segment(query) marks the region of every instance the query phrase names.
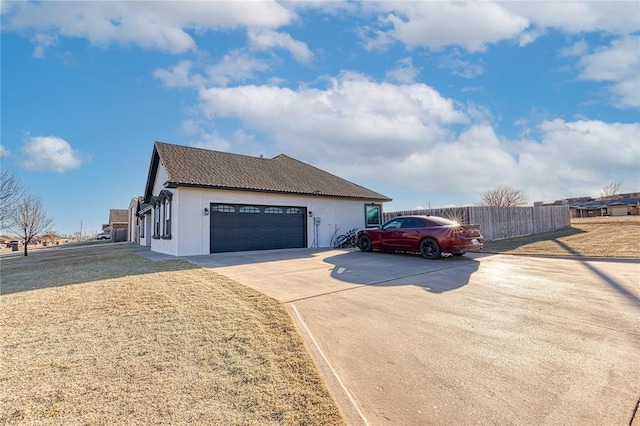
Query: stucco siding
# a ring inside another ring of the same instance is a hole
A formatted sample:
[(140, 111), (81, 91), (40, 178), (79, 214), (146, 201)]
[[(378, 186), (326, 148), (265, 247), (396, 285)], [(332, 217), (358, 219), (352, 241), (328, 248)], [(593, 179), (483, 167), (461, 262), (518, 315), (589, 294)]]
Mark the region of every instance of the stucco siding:
[(204, 206), (203, 197), (204, 191), (196, 189), (186, 188), (179, 188), (176, 192), (178, 196), (174, 196), (174, 210), (176, 221), (174, 224), (179, 241), (174, 254), (183, 256), (205, 254), (209, 254), (209, 216), (204, 216)]
[(164, 189), (164, 184), (168, 179), (168, 175), (165, 167), (159, 162), (152, 193), (155, 197)]
[[(180, 256), (209, 254), (210, 216), (204, 215), (204, 209), (209, 208), (211, 203), (270, 205), (301, 207), (307, 208), (307, 247), (329, 247), (331, 240), (335, 233), (344, 233), (353, 228), (363, 228), (365, 223), (364, 210), (365, 201), (336, 199), (322, 197), (285, 195), (242, 191), (210, 190), (180, 187), (174, 191), (172, 202), (172, 240), (152, 240), (152, 250)], [(315, 231), (314, 224), (314, 217), (320, 217), (318, 228), (318, 241), (314, 240)]]
[(152, 235), (152, 219), (150, 214), (146, 214), (145, 216), (144, 214), (144, 236), (141, 240), (141, 245), (148, 246), (146, 247), (151, 247)]

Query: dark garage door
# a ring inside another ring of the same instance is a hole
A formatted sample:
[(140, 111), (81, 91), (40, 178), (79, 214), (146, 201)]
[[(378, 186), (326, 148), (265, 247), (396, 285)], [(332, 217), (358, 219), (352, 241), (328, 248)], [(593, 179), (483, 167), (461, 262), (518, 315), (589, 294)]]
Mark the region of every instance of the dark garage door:
[(301, 248), (306, 247), (306, 208), (297, 207), (216, 204), (210, 204), (210, 253), (288, 248)]

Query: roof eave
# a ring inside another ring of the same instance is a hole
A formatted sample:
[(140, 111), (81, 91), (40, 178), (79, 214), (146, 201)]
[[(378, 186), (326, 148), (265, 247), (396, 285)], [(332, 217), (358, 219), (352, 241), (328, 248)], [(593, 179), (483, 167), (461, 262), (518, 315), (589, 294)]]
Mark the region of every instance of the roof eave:
[(278, 190), (260, 189), (252, 188), (232, 187), (216, 185), (197, 184), (191, 183), (167, 182), (163, 185), (167, 188), (173, 188), (184, 187), (217, 190), (252, 192), (293, 195), (302, 195), (318, 197), (331, 198), (353, 199), (370, 201), (387, 202), (393, 201), (392, 199), (387, 197), (373, 197), (353, 195), (330, 194), (326, 194), (314, 192), (303, 192)]
[(159, 163), (159, 156), (155, 143), (152, 153), (146, 185), (143, 199), (144, 203), (149, 203), (152, 196), (153, 189), (153, 185), (155, 181)]

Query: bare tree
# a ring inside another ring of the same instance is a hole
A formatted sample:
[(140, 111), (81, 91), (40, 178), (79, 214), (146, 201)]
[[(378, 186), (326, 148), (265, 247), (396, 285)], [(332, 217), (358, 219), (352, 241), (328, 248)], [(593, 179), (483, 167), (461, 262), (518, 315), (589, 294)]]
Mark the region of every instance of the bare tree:
[(40, 234), (50, 229), (53, 224), (53, 219), (48, 216), (40, 199), (30, 195), (21, 199), (10, 211), (9, 216), (10, 228), (23, 238), (24, 242), (24, 255), (27, 256), (28, 252), (27, 248), (29, 243)]
[(489, 206), (510, 207), (524, 205), (527, 203), (527, 195), (521, 190), (508, 186), (500, 186), (500, 187), (493, 189), (487, 191), (482, 195), (480, 205)]
[(19, 180), (13, 172), (2, 169), (0, 172), (0, 228), (2, 228), (13, 206), (16, 204), (23, 194), (23, 188)]
[(46, 243), (54, 243), (58, 240), (60, 239), (60, 235), (58, 233), (51, 229), (50, 229), (46, 231), (46, 232), (42, 234), (42, 237)]
[(618, 182), (612, 182), (607, 185), (606, 185), (602, 188), (601, 197), (612, 197), (618, 193), (622, 185), (622, 183)]

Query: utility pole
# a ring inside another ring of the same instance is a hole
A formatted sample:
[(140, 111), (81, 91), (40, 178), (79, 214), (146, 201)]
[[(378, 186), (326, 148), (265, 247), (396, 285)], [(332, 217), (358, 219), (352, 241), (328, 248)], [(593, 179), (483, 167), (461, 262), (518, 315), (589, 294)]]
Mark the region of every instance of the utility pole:
[(80, 231), (79, 240), (80, 241), (82, 241), (83, 224), (83, 221), (81, 221)]

